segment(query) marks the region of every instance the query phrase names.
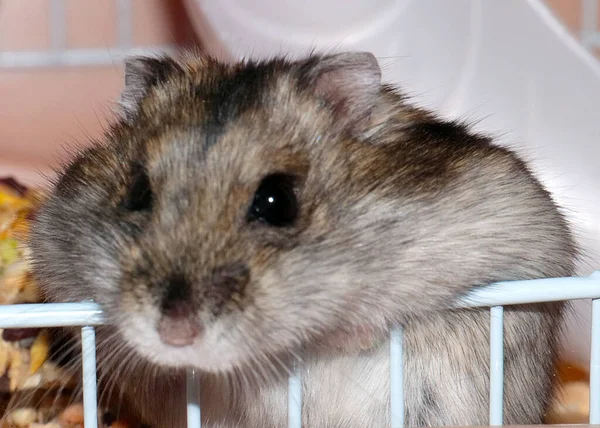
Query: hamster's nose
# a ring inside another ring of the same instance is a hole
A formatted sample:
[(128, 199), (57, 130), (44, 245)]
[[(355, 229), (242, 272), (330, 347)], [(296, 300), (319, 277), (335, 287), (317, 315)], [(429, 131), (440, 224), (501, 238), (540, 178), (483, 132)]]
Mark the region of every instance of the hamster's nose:
[(181, 347), (190, 345), (202, 334), (204, 330), (203, 326), (189, 306), (183, 302), (178, 302), (178, 304), (173, 305), (163, 310), (163, 313), (157, 327), (157, 331), (162, 342), (168, 345), (176, 347)]

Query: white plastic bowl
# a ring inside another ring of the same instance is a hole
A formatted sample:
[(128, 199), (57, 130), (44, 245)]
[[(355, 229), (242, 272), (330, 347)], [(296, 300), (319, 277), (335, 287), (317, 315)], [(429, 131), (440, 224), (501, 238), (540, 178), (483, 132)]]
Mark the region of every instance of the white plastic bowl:
[[(402, 86), (419, 104), (435, 109), (448, 117), (469, 118), (478, 122), (474, 128), (496, 135), (500, 143), (513, 147), (531, 161), (540, 179), (546, 184), (571, 220), (587, 255), (579, 270), (582, 275), (600, 267), (600, 78), (600, 64), (564, 28), (541, 1), (447, 0), (186, 0), (187, 9), (207, 51), (223, 59), (246, 57), (268, 57), (281, 52), (293, 56), (305, 54), (311, 50), (368, 50), (378, 56), (384, 67), (384, 79)], [(572, 361), (587, 365), (589, 361), (590, 303), (576, 302), (564, 342), (564, 348)]]

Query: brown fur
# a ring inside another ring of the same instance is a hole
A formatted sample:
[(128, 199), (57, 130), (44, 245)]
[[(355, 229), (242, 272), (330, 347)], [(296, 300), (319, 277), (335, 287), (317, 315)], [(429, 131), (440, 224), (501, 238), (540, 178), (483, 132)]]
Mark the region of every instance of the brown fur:
[[(432, 114), (409, 105), (397, 90), (380, 84), (380, 70), (371, 54), (348, 53), (289, 62), (282, 59), (225, 65), (208, 58), (129, 60), (122, 117), (107, 134), (105, 141), (77, 156), (65, 169), (34, 223), (31, 242), (36, 275), (51, 301), (76, 301), (92, 297), (103, 306), (111, 325), (99, 330), (99, 338), (117, 348), (100, 348), (100, 368), (116, 372), (127, 399), (154, 428), (184, 427), (183, 365), (194, 365), (203, 371), (203, 416), (208, 426), (281, 428), (286, 422), (286, 370), (293, 355), (303, 353), (304, 417), (307, 428), (388, 427), (388, 376), (387, 347), (384, 343), (366, 351), (356, 351), (352, 335), (358, 328), (373, 332), (373, 339), (382, 338), (393, 322), (405, 326), (406, 420), (408, 425), (487, 425), (489, 312), (485, 310), (450, 310), (454, 301), (472, 288), (499, 281), (572, 275), (576, 250), (568, 227), (549, 194), (514, 153), (496, 146), (461, 124), (443, 121)], [(549, 397), (557, 334), (563, 310), (562, 304), (541, 304), (507, 309), (505, 322), (506, 382), (505, 424), (540, 424)], [(245, 221), (255, 189), (266, 175), (280, 172), (292, 175), (300, 209), (297, 221), (289, 227), (277, 228)], [(156, 332), (161, 302), (171, 290), (173, 274), (185, 279), (179, 289), (207, 331), (189, 348), (177, 349), (161, 344)], [(131, 212), (122, 208), (135, 183), (136, 164), (146, 170), (154, 200), (151, 211)], [(248, 267), (249, 279), (219, 288), (211, 278), (215, 270), (231, 265)], [(340, 334), (348, 346), (344, 353), (326, 343), (339, 343)]]

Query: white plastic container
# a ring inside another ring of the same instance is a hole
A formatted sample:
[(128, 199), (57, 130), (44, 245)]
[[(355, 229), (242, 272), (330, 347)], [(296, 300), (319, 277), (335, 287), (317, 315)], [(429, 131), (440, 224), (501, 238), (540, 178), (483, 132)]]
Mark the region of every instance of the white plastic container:
[[(547, 185), (572, 222), (586, 254), (578, 273), (583, 276), (600, 267), (600, 115), (600, 64), (564, 29), (543, 3), (537, 0), (506, 1), (490, 0), (302, 0), (186, 0), (186, 6), (206, 49), (221, 59), (245, 57), (267, 57), (283, 52), (290, 56), (303, 55), (310, 51), (369, 50), (381, 59), (385, 80), (400, 85), (421, 105), (435, 109), (450, 118), (459, 117), (477, 121), (475, 128), (495, 135), (500, 143), (516, 149), (531, 162), (540, 179)], [(586, 301), (576, 303), (564, 342), (570, 360), (587, 365), (589, 361), (590, 303)]]

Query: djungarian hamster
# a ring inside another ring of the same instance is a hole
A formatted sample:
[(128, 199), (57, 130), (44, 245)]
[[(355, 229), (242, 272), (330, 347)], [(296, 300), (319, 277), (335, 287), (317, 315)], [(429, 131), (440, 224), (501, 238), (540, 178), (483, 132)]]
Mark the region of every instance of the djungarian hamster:
[[(546, 190), (518, 156), (458, 122), (449, 121), (409, 104), (400, 91), (382, 83), (378, 62), (371, 53), (349, 52), (308, 56), (300, 60), (274, 59), (226, 64), (198, 55), (127, 60), (121, 114), (100, 142), (76, 155), (60, 173), (54, 187), (40, 208), (32, 228), (31, 244), (35, 275), (50, 301), (69, 302), (93, 299), (104, 308), (109, 325), (98, 330), (99, 341), (110, 344), (99, 351), (100, 369), (116, 378), (125, 399), (151, 427), (172, 428), (185, 426), (184, 367), (194, 366), (202, 372), (202, 416), (207, 427), (281, 428), (287, 425), (287, 374), (293, 357), (303, 358), (303, 425), (310, 428), (379, 428), (389, 426), (387, 331), (395, 323), (404, 327), (406, 425), (487, 425), (488, 419), (489, 351), (489, 309), (454, 310), (455, 301), (471, 289), (497, 281), (572, 275), (577, 252), (568, 224)], [(563, 305), (553, 302), (505, 309), (505, 424), (540, 424), (549, 399)]]

